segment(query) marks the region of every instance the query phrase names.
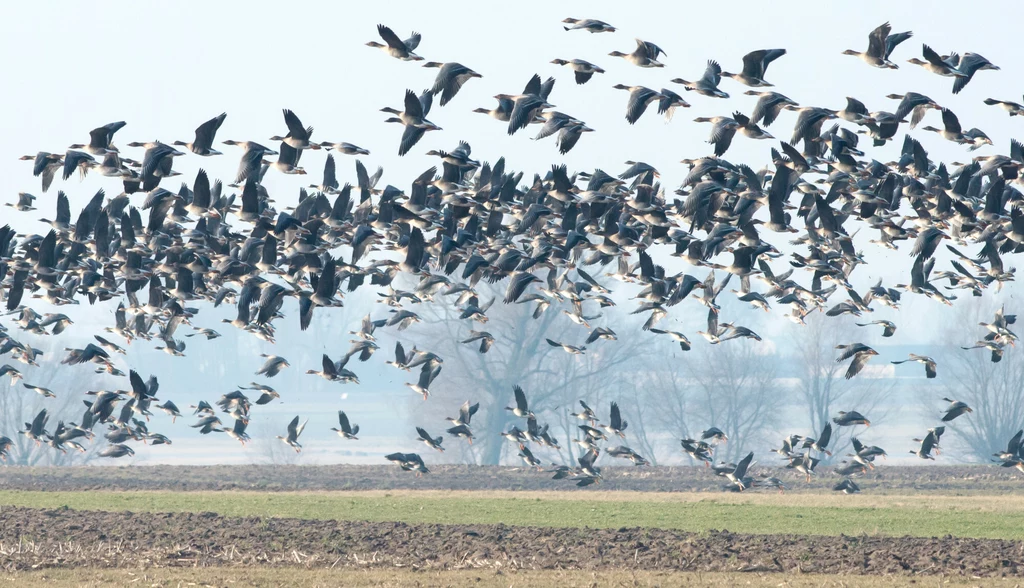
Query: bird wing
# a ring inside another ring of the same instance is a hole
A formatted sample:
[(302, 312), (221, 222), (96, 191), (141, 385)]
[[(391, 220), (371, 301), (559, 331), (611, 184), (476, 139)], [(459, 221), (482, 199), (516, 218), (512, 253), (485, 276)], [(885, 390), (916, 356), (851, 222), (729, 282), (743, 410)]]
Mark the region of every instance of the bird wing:
[(528, 405), (525, 393), (522, 388), (518, 385), (514, 385), (513, 388), (514, 393), (517, 407), (520, 411), (524, 412), (528, 411)]
[(345, 413), (345, 411), (338, 411), (338, 424), (341, 425), (341, 430), (347, 433), (351, 433), (352, 429), (351, 425), (348, 422), (348, 417)]
[(855, 355), (845, 375), (845, 379), (850, 379), (859, 373), (867, 363), (871, 356), (860, 352), (859, 354)]
[(408, 153), (411, 149), (422, 137), (425, 132), (424, 128), (412, 126), (406, 126), (401, 139), (399, 151), (399, 156), (403, 156)]
[(216, 134), (226, 117), (226, 112), (199, 125), (195, 130), (195, 145), (209, 148), (212, 144)]
[(961, 126), (956, 115), (950, 110), (945, 108), (941, 111), (943, 124), (946, 130), (953, 133), (961, 133)]
[(746, 476), (747, 470), (753, 458), (753, 452), (749, 452), (737, 465), (733, 473), (733, 474), (737, 479), (741, 479)]
[(867, 52), (868, 55), (879, 58), (883, 58), (886, 49), (885, 44), (886, 38), (891, 30), (890, 24), (886, 22), (872, 31), (869, 36), (869, 46)]
[(425, 116), (423, 106), (416, 94), (411, 89), (407, 89), (404, 98), (404, 107), (405, 113), (412, 117), (421, 118)]
[(387, 44), (389, 47), (403, 51), (408, 51), (409, 49), (405, 43), (387, 26), (379, 24), (377, 28), (378, 33)]
[(721, 79), (721, 66), (715, 61), (709, 60), (705, 71), (701, 79), (701, 81), (713, 87), (717, 87)]
[(818, 439), (818, 444), (819, 448), (824, 449), (826, 448), (830, 440), (832, 432), (832, 428), (831, 423), (826, 423)]

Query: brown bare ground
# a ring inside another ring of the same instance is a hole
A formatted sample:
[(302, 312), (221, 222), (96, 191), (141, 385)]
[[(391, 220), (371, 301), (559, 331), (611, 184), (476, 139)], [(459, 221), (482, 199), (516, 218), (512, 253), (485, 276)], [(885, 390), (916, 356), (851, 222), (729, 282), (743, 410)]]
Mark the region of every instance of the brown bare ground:
[(0, 510), (0, 566), (7, 572), (45, 568), (122, 568), (135, 569), (193, 567), (403, 568), (421, 570), (548, 570), (619, 571), (797, 573), (898, 576), (935, 575), (988, 578), (1024, 575), (1024, 542), (957, 538), (815, 537), (784, 535), (745, 535), (726, 532), (686, 533), (654, 529), (561, 529), (491, 525), (453, 525), (320, 521), (279, 518), (228, 518), (209, 513), (138, 513), (4, 508)]
[[(591, 493), (612, 490), (659, 492), (720, 492), (723, 480), (702, 467), (604, 467), (601, 487), (577, 488), (570, 482), (550, 480), (550, 474), (526, 468), (446, 465), (431, 466), (431, 473), (419, 478), (389, 466), (330, 465), (324, 466), (142, 466), (43, 468), (0, 468), (0, 489), (19, 490), (265, 490), (269, 491), (414, 489), (423, 490), (548, 490)], [(1024, 477), (1013, 469), (990, 466), (930, 466), (926, 467), (886, 466), (881, 460), (877, 469), (857, 480), (866, 493), (906, 495), (921, 492), (1000, 494), (1020, 491), (1024, 483)], [(819, 492), (830, 489), (839, 478), (827, 467), (809, 482), (790, 470), (758, 467), (758, 472), (777, 474), (787, 485), (787, 492)]]

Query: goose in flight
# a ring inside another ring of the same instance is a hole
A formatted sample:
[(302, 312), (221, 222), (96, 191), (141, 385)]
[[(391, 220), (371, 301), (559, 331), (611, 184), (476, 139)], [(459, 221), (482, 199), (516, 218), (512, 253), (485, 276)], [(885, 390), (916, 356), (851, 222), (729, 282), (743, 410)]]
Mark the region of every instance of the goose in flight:
[(722, 75), (722, 70), (719, 64), (715, 61), (709, 60), (703, 76), (699, 80), (692, 82), (679, 78), (669, 80), (673, 83), (682, 84), (687, 91), (693, 91), (705, 96), (717, 98), (729, 98), (729, 94), (723, 91), (718, 88)]
[(838, 363), (851, 358), (853, 359), (845, 375), (845, 379), (850, 379), (860, 373), (872, 356), (878, 355), (877, 351), (861, 343), (854, 343), (845, 345), (837, 345), (836, 349), (843, 350), (841, 354), (836, 361)]
[(582, 85), (586, 83), (597, 73), (605, 73), (605, 70), (598, 66), (585, 60), (579, 59), (566, 60), (562, 59), (555, 59), (550, 62), (557, 65), (568, 66), (574, 73), (575, 80), (578, 85)]
[(331, 430), (337, 433), (341, 438), (351, 440), (358, 440), (357, 435), (360, 429), (358, 424), (350, 424), (348, 417), (344, 411), (338, 411), (339, 425), (340, 428), (332, 428)]
[(895, 323), (887, 320), (876, 320), (868, 323), (854, 323), (858, 326), (865, 327), (875, 325), (879, 325), (883, 327), (882, 337), (891, 337), (895, 332), (897, 327)]
[(88, 144), (72, 144), (68, 149), (81, 150), (93, 155), (105, 155), (111, 152), (118, 152), (117, 148), (112, 145), (113, 135), (127, 124), (124, 120), (110, 123), (94, 129), (90, 132), (90, 140)]
[(595, 19), (579, 19), (571, 18), (565, 18), (562, 22), (573, 26), (563, 26), (565, 31), (578, 30), (585, 30), (591, 33), (613, 32), (617, 31), (615, 27), (603, 21)]
[(210, 156), (219, 155), (223, 154), (212, 147), (217, 132), (226, 118), (226, 113), (222, 113), (198, 126), (195, 130), (195, 137), (193, 141), (189, 143), (181, 141), (175, 141), (172, 145), (186, 147), (193, 153), (202, 156)]
[(989, 70), (1000, 70), (1001, 68), (993, 64), (981, 55), (973, 53), (966, 53), (958, 60), (957, 69), (964, 75), (955, 79), (952, 92), (957, 95), (973, 78), (978, 71)]
[(455, 62), (442, 63), (430, 61), (424, 64), (423, 67), (439, 69), (433, 86), (429, 91), (435, 95), (441, 94), (440, 106), (444, 106), (454, 98), (464, 84), (470, 79), (483, 77), (482, 75), (459, 63)]
[(424, 58), (414, 53), (421, 40), (421, 35), (414, 31), (409, 38), (403, 41), (388, 27), (382, 24), (377, 24), (377, 31), (380, 36), (385, 42), (385, 45), (375, 41), (366, 42), (366, 46), (377, 48), (395, 58), (405, 61), (419, 61)]
[(393, 453), (385, 456), (385, 459), (399, 465), (403, 471), (415, 471), (417, 477), (430, 472), (419, 455), (414, 453)]
[(832, 422), (840, 426), (850, 426), (863, 425), (870, 428), (870, 421), (857, 411), (839, 411), (838, 416), (833, 418)]
[(753, 459), (753, 452), (749, 452), (737, 465), (735, 469), (731, 472), (726, 472), (725, 477), (742, 491), (749, 487), (746, 478), (747, 471)]
[(934, 74), (946, 77), (964, 77), (967, 75), (958, 69), (959, 56), (955, 54), (951, 55), (947, 60), (942, 57), (926, 44), (922, 44), (922, 53), (924, 60), (916, 58), (909, 59), (908, 63), (917, 65)]
[(896, 361), (892, 361), (891, 363), (897, 365), (912, 361), (921, 363), (925, 366), (926, 378), (931, 379), (937, 377), (937, 365), (934, 359), (927, 356), (923, 356), (914, 354), (910, 354), (908, 359)]
[(660, 99), (661, 95), (656, 91), (643, 86), (629, 86), (622, 84), (617, 84), (612, 88), (629, 91), (629, 96), (625, 118), (631, 125), (636, 123), (646, 110), (649, 104)]
[(622, 58), (634, 65), (645, 68), (661, 68), (665, 65), (658, 61), (658, 57), (663, 54), (667, 55), (659, 46), (653, 43), (636, 38), (637, 48), (632, 52), (627, 54), (616, 50), (609, 53), (608, 55)]
[(610, 434), (617, 435), (624, 439), (625, 437), (625, 432), (624, 432), (628, 425), (627, 421), (623, 420), (621, 417), (619, 406), (616, 402), (611, 402), (610, 417), (609, 423), (602, 427)]
[(428, 90), (418, 98), (413, 91), (406, 89), (404, 101), (404, 110), (400, 112), (391, 108), (385, 108), (381, 110), (398, 116), (387, 118), (385, 122), (401, 123), (405, 127), (398, 152), (399, 156), (405, 156), (422, 137), (426, 131), (441, 130), (441, 128), (425, 118), (429, 112), (432, 101), (431, 94)]
[(514, 384), (513, 389), (516, 406), (514, 407), (505, 407), (505, 410), (511, 411), (516, 417), (524, 418), (533, 417), (534, 413), (529, 410), (528, 404), (525, 393), (521, 387)]
[(743, 56), (743, 67), (740, 73), (721, 72), (721, 76), (731, 78), (747, 86), (754, 87), (769, 87), (774, 86), (763, 79), (769, 64), (787, 53), (786, 49), (765, 49), (751, 52)]
[(941, 420), (944, 422), (949, 422), (964, 414), (973, 412), (973, 409), (964, 402), (955, 400), (950, 398), (944, 398), (942, 399), (950, 403), (945, 412)]
[(998, 100), (990, 98), (986, 98), (983, 102), (987, 105), (994, 106), (998, 106), (1007, 111), (1011, 117), (1014, 116), (1024, 116), (1024, 105), (1015, 102)]
[(444, 448), (442, 447), (443, 437), (440, 436), (435, 438), (430, 436), (424, 428), (420, 427), (415, 427), (418, 435), (418, 440), (427, 445), (427, 446), (440, 452), (444, 452)]
[(869, 45), (867, 50), (863, 52), (850, 49), (843, 52), (843, 54), (856, 56), (866, 63), (874, 67), (888, 69), (898, 69), (898, 66), (889, 59), (895, 47), (912, 36), (912, 32), (906, 32), (891, 34), (891, 24), (887, 22), (874, 29), (869, 35)]
[(302, 447), (298, 442), (298, 438), (301, 434), (308, 421), (308, 419), (300, 424), (300, 416), (296, 416), (289, 424), (287, 428), (287, 436), (282, 436), (278, 435), (277, 438), (281, 440), (294, 449), (297, 453), (301, 452)]

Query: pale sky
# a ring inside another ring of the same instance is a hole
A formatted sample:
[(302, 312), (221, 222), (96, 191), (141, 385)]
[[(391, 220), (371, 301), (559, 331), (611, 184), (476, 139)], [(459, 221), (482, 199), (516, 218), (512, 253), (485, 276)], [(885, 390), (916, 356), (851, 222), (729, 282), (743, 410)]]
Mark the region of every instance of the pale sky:
[[(5, 59), (0, 181), (8, 203), (22, 190), (39, 196), (36, 213), (18, 214), (0, 208), (0, 218), (24, 232), (43, 232), (46, 226), (33, 219), (53, 215), (55, 193), (61, 188), (71, 197), (73, 214), (101, 187), (114, 196), (120, 183), (93, 174), (83, 182), (57, 180), (45, 196), (21, 156), (42, 150), (63, 153), (69, 144), (87, 141), (89, 129), (120, 119), (129, 123), (114, 137), (124, 156), (141, 160), (143, 150), (124, 147), (129, 141), (191, 141), (195, 126), (224, 111), (229, 114), (216, 139), (223, 157), (203, 158), (190, 154), (174, 160), (181, 177), (163, 181), (162, 187), (176, 191), (179, 179), (191, 185), (199, 166), (218, 178), (233, 178), (241, 150), (219, 144), (224, 139), (253, 140), (273, 147), (269, 137), (286, 131), (280, 109), (289, 108), (315, 129), (313, 140), (355, 143), (373, 152), (362, 158), (369, 169), (386, 168), (382, 181), (406, 190), (413, 178), (439, 160), (423, 155), (430, 149), (449, 149), (462, 139), (473, 145), (473, 158), (492, 162), (505, 155), (508, 169), (543, 173), (553, 164), (566, 163), (571, 171), (592, 171), (595, 166), (617, 175), (627, 160), (642, 160), (659, 168), (669, 198), (687, 172), (679, 160), (709, 155), (709, 125), (691, 122), (694, 117), (750, 113), (757, 98), (743, 95), (746, 87), (724, 78), (720, 87), (733, 97), (723, 101), (692, 94), (667, 80), (699, 78), (710, 58), (729, 71), (739, 71), (743, 54), (759, 49), (785, 47), (789, 54), (772, 63), (766, 76), (777, 90), (803, 105), (843, 108), (846, 95), (860, 99), (872, 110), (896, 110), (886, 94), (917, 90), (956, 112), (964, 128), (980, 127), (995, 143), (974, 153), (920, 129), (927, 124), (942, 126), (935, 111), (912, 134), (923, 142), (933, 160), (966, 162), (971, 156), (1007, 152), (1011, 137), (1024, 138), (1024, 117), (1010, 119), (1003, 110), (981, 104), (986, 97), (1020, 102), (1024, 86), (1018, 38), (1024, 6), (1009, 2), (999, 9), (972, 9), (959, 2), (758, 3), (754, 2), (652, 3), (590, 2), (571, 5), (529, 1), (490, 5), (473, 2), (367, 4), (343, 2), (277, 3), (254, 1), (152, 3), (10, 3), (0, 26), (0, 47)], [(429, 118), (445, 130), (429, 133), (404, 159), (396, 156), (402, 128), (384, 123), (383, 106), (400, 106), (406, 87), (418, 92), (432, 85), (437, 70), (394, 59), (364, 43), (377, 40), (376, 23), (388, 24), (403, 39), (414, 29), (424, 36), (417, 53), (431, 61), (459, 61), (484, 76), (470, 81), (444, 109), (436, 100)], [(472, 111), (476, 107), (493, 108), (496, 93), (518, 93), (534, 73), (558, 79), (550, 100), (559, 110), (586, 121), (596, 132), (583, 137), (567, 156), (558, 155), (554, 136), (534, 143), (535, 127), (507, 137), (504, 124)], [(941, 52), (977, 52), (1003, 69), (979, 72), (960, 95), (951, 95), (952, 82), (904, 62), (919, 55), (923, 42)], [(673, 89), (693, 105), (667, 123), (652, 106), (634, 127), (624, 120), (627, 92), (611, 89), (615, 83)], [(868, 32), (888, 19), (896, 32), (914, 30), (914, 36), (894, 50), (898, 71), (874, 69), (841, 51), (866, 49)], [(898, 252), (879, 252), (861, 231), (857, 246), (868, 251), (872, 266), (858, 269), (854, 282), (862, 289), (878, 275), (909, 277), (908, 243)], [(299, 186), (320, 183), (324, 153), (306, 152), (302, 161), (308, 176), (267, 175), (266, 186), (280, 206), (294, 202)], [(938, 303), (912, 300), (900, 314), (908, 339), (929, 341)], [(657, 43), (667, 52), (664, 69), (641, 69), (607, 53), (634, 50), (634, 36)], [(778, 141), (754, 141), (738, 135), (725, 157), (758, 168), (770, 161), (768, 151)], [(581, 87), (575, 84), (570, 69), (549, 63), (553, 58), (583, 58), (608, 70)], [(602, 19), (619, 28), (617, 33), (564, 32), (560, 21), (567, 16)], [(885, 149), (862, 144), (870, 156), (884, 162), (898, 157), (905, 126)], [(785, 113), (767, 130), (788, 141), (797, 114)], [(353, 158), (335, 152), (340, 182), (355, 181)], [(157, 365), (180, 367), (182, 361), (158, 355)], [(781, 246), (786, 236), (770, 234), (764, 238)]]

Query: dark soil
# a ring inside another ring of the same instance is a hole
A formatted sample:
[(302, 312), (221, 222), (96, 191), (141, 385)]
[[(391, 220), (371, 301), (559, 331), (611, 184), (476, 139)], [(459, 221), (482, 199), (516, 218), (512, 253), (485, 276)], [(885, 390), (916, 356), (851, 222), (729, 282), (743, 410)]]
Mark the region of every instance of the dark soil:
[[(245, 490), (361, 490), (384, 489), (493, 490), (555, 490), (591, 492), (605, 490), (664, 491), (721, 491), (723, 480), (705, 467), (604, 467), (601, 486), (578, 489), (571, 482), (550, 480), (551, 475), (526, 468), (447, 465), (431, 467), (431, 473), (419, 478), (388, 465), (374, 466), (340, 465), (320, 466), (253, 465), (249, 466), (145, 466), (45, 468), (0, 468), (0, 489), (21, 490)], [(925, 467), (887, 466), (881, 461), (876, 470), (857, 479), (866, 492), (907, 493), (937, 491), (952, 493), (982, 492), (996, 494), (1021, 491), (1024, 477), (1014, 470), (992, 466), (943, 466)], [(791, 470), (758, 467), (756, 473), (772, 473), (787, 483), (787, 492), (820, 491), (831, 486), (840, 478), (827, 467), (809, 482)]]
[(1, 508), (0, 517), (0, 567), (6, 571), (52, 567), (293, 566), (327, 567), (362, 566), (380, 567), (403, 566), (427, 569), (500, 568), (601, 570), (630, 569), (693, 571), (760, 571), (809, 572), (830, 574), (1014, 576), (1024, 574), (1024, 545), (1013, 541), (957, 538), (813, 537), (785, 535), (743, 535), (720, 531), (697, 534), (650, 529), (625, 528), (614, 530), (532, 528), (497, 525), (451, 525), (318, 521), (291, 519), (229, 518), (210, 513), (165, 514)]

